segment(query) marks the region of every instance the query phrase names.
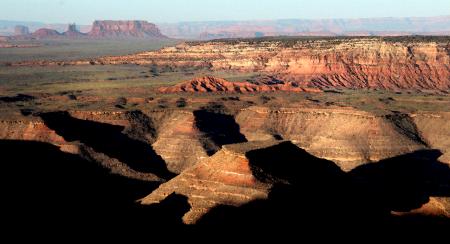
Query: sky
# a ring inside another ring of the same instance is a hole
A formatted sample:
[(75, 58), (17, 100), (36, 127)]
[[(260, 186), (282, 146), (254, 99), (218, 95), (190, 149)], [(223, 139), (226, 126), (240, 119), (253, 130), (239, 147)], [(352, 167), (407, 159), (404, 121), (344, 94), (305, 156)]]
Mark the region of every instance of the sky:
[(123, 19), (133, 19), (146, 20), (157, 23), (168, 22), (226, 20), (249, 20), (286, 19), (355, 18), (384, 17), (420, 17), (450, 15), (450, 0), (0, 0), (0, 19), (5, 20), (36, 21), (50, 23), (67, 23), (74, 22), (78, 24), (88, 24), (97, 19), (110, 19), (114, 20)]

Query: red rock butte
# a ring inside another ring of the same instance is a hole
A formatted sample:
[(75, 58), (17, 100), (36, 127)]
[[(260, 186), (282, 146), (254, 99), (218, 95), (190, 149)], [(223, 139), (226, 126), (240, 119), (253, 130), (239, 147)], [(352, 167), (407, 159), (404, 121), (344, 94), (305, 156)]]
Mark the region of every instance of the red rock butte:
[(92, 30), (87, 34), (91, 37), (97, 38), (108, 37), (123, 37), (146, 38), (150, 37), (155, 38), (166, 38), (160, 31), (155, 24), (150, 23), (146, 21), (116, 21), (108, 20), (102, 21), (97, 20), (93, 24)]

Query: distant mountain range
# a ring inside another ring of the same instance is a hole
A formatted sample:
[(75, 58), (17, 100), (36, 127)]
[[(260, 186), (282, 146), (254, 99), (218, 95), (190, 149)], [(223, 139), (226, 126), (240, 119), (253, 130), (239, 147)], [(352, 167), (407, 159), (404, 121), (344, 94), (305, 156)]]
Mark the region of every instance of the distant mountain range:
[[(274, 20), (236, 21), (213, 21), (195, 22), (161, 23), (157, 24), (162, 33), (168, 37), (182, 39), (211, 39), (228, 38), (251, 37), (274, 36), (336, 36), (340, 35), (349, 36), (385, 36), (408, 35), (450, 35), (450, 16), (441, 16), (437, 17), (388, 18), (335, 19), (296, 19)], [(29, 22), (0, 20), (0, 35), (14, 35), (14, 28), (18, 25), (27, 26), (31, 32), (35, 31), (42, 28), (53, 29), (59, 32), (67, 31), (67, 24), (49, 24), (38, 22)], [(87, 33), (92, 29), (92, 25), (81, 25), (76, 27), (83, 33)]]
[(188, 39), (204, 39), (225, 38), (246, 37), (277, 36), (281, 35), (292, 36), (302, 35), (311, 36), (361, 35), (363, 36), (380, 35), (384, 36), (391, 35), (450, 35), (450, 16), (441, 16), (439, 17), (401, 18), (373, 18), (351, 19), (318, 19), (314, 20), (304, 19), (268, 20), (242, 21), (218, 21), (196, 22), (166, 23), (157, 24), (163, 34), (173, 38)]

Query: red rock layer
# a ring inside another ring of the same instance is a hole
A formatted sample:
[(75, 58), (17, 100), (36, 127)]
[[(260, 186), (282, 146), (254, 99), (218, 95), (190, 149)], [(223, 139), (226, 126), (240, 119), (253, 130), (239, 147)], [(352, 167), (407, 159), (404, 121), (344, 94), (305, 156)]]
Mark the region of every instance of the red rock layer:
[(313, 87), (325, 89), (336, 87), (341, 88), (386, 89), (390, 90), (405, 89), (430, 90), (450, 90), (450, 47), (447, 41), (432, 40), (428, 41), (421, 40), (411, 41), (388, 41), (378, 38), (355, 38), (353, 39), (343, 39), (264, 41), (218, 41), (199, 43), (185, 44), (156, 51), (120, 57), (105, 57), (96, 62), (100, 64), (152, 64), (177, 68), (206, 68), (212, 70), (227, 70), (245, 72), (260, 72), (272, 75), (286, 82), (298, 82), (301, 87)]
[(163, 93), (193, 92), (198, 92), (202, 93), (209, 92), (234, 92), (241, 93), (264, 92), (278, 91), (301, 92), (321, 92), (317, 89), (299, 87), (295, 82), (264, 83), (260, 82), (255, 83), (245, 82), (231, 82), (224, 79), (209, 76), (205, 76), (181, 83), (174, 86), (169, 87), (165, 87), (159, 88), (159, 91)]

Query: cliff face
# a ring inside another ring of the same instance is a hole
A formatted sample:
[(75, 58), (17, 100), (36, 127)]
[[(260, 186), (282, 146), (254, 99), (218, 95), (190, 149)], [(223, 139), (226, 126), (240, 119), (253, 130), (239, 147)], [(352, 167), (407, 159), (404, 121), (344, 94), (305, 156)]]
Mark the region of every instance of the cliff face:
[(0, 122), (0, 139), (7, 140), (12, 140), (35, 141), (44, 142), (59, 146), (62, 151), (73, 153), (78, 153), (78, 147), (64, 140), (64, 138), (59, 135), (54, 131), (47, 127), (44, 122), (35, 120), (31, 121), (27, 120), (4, 120)]
[(412, 122), (405, 119), (401, 119), (393, 121), (382, 116), (375, 116), (369, 113), (348, 109), (287, 109), (273, 110), (261, 107), (253, 107), (239, 112), (236, 121), (241, 126), (241, 131), (249, 141), (270, 139), (278, 137), (291, 141), (315, 156), (333, 161), (345, 171), (349, 171), (360, 165), (415, 151), (426, 148), (417, 137), (417, 131), (409, 131), (401, 128), (413, 127)]
[(166, 38), (155, 25), (146, 21), (96, 21), (93, 23), (92, 30), (87, 34), (91, 37), (98, 38), (112, 37), (125, 38), (129, 37), (138, 38)]
[(388, 41), (378, 38), (361, 38), (359, 39), (336, 39), (287, 41), (225, 41), (185, 44), (156, 51), (121, 57), (108, 57), (100, 59), (97, 63), (112, 64), (122, 64), (131, 63), (164, 65), (185, 68), (204, 68), (214, 70), (229, 70), (245, 72), (261, 72), (271, 74), (284, 81), (296, 81), (303, 86), (323, 88), (336, 87), (344, 88), (403, 89), (419, 89), (446, 90), (450, 89), (450, 46), (448, 41)]
[(203, 147), (201, 141), (201, 134), (199, 130), (195, 125), (195, 118), (192, 112), (176, 111), (159, 114), (158, 124), (160, 124), (156, 141), (152, 145), (154, 149), (165, 161), (169, 170), (176, 173), (180, 173), (187, 168), (192, 166), (202, 159), (208, 157), (206, 151)]
[(435, 113), (419, 112), (411, 115), (412, 119), (417, 127), (417, 129), (421, 136), (426, 142), (430, 147), (438, 149), (444, 154), (438, 159), (450, 165), (450, 113), (446, 112)]
[(195, 165), (187, 169), (182, 173), (168, 182), (162, 185), (156, 190), (146, 197), (141, 200), (141, 204), (152, 204), (159, 203), (172, 193), (181, 194), (187, 197), (191, 208), (183, 217), (183, 222), (187, 224), (193, 224), (215, 207), (221, 205), (226, 205), (239, 206), (257, 199), (267, 199), (271, 185), (260, 181), (253, 175), (249, 159), (245, 156), (246, 152), (263, 147), (267, 147), (281, 142), (261, 142), (259, 143), (248, 143), (226, 146), (221, 150), (211, 157), (200, 161)]
[[(0, 121), (0, 139), (46, 142), (58, 146), (63, 151), (81, 155), (88, 159), (99, 163), (113, 173), (139, 180), (154, 182), (165, 182), (141, 201), (144, 205), (159, 203), (173, 193), (186, 196), (191, 208), (183, 217), (184, 222), (190, 224), (196, 223), (220, 205), (239, 207), (256, 201), (274, 199), (273, 191), (279, 184), (298, 187), (318, 194), (307, 198), (309, 203), (299, 208), (296, 202), (293, 209), (315, 209), (314, 214), (333, 207), (328, 213), (338, 212), (347, 213), (340, 207), (344, 206), (353, 211), (353, 207), (364, 206), (364, 213), (371, 213), (366, 208), (367, 203), (378, 202), (380, 208), (401, 215), (414, 213), (430, 215), (449, 216), (450, 202), (448, 198), (435, 194), (448, 189), (449, 167), (438, 162), (449, 163), (450, 137), (449, 114), (445, 112), (419, 112), (409, 115), (396, 113), (385, 116), (379, 116), (349, 108), (276, 108), (255, 106), (239, 111), (235, 117), (212, 114), (202, 111), (176, 110), (111, 112), (103, 111), (70, 111), (65, 119), (58, 122), (44, 114), (39, 117), (32, 116)], [(390, 197), (408, 192), (419, 193), (426, 187), (436, 188), (418, 202), (405, 209), (392, 207), (390, 198), (380, 200), (380, 192), (385, 192)], [(155, 174), (135, 167), (134, 158), (127, 155), (140, 155), (145, 162), (152, 162), (159, 157), (168, 170), (179, 175), (166, 181)], [(344, 198), (329, 196), (336, 190), (357, 198), (344, 199), (343, 205), (333, 205)], [(237, 132), (243, 137), (238, 140), (224, 140), (220, 136), (235, 137)], [(216, 143), (217, 150), (211, 154), (205, 144)], [(425, 151), (430, 148), (439, 149), (443, 154)], [(367, 202), (357, 200), (367, 192)], [(417, 189), (408, 187), (415, 187), (421, 179), (425, 183)], [(282, 207), (288, 201), (282, 198)], [(343, 183), (359, 185), (338, 185)], [(109, 145), (121, 145), (116, 148)]]

